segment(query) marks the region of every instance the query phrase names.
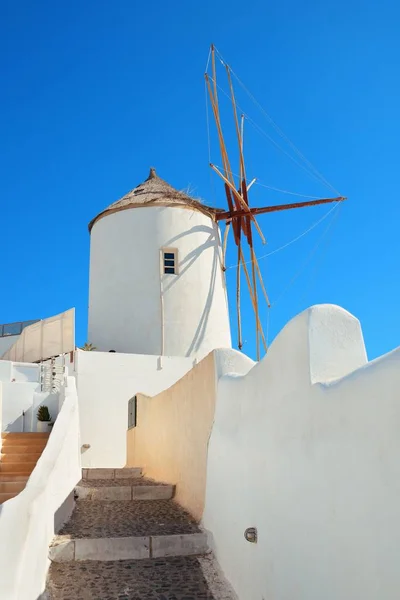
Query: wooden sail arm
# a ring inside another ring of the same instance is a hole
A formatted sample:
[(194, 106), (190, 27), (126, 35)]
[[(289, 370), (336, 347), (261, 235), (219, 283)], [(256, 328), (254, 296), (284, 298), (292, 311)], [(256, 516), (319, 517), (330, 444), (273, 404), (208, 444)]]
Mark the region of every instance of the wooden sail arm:
[(235, 217), (239, 217), (251, 214), (252, 215), (256, 215), (285, 210), (300, 208), (336, 202), (341, 202), (347, 199), (346, 197), (338, 197), (334, 198), (328, 198), (309, 201), (289, 204), (255, 208), (248, 208), (245, 210), (241, 210), (221, 212), (216, 214), (216, 221), (230, 219)]
[(224, 212), (219, 214), (232, 214), (232, 216), (240, 216), (246, 214), (251, 218), (262, 240), (263, 244), (265, 244), (265, 239), (263, 234), (256, 220), (247, 204), (243, 198), (231, 183), (220, 171), (216, 166), (210, 163), (211, 168), (219, 175), (224, 182), (230, 189), (236, 202), (235, 203), (237, 207), (241, 206), (245, 210), (241, 211), (238, 207), (235, 211)]

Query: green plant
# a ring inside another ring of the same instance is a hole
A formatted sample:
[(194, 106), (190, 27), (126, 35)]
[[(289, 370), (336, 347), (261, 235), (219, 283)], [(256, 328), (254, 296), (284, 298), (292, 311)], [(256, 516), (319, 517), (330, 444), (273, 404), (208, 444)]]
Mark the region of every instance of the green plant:
[(37, 415), (37, 417), (38, 421), (45, 422), (50, 422), (51, 420), (51, 416), (49, 412), (48, 407), (43, 405), (38, 408)]
[(87, 351), (92, 351), (96, 350), (96, 348), (93, 344), (86, 342), (83, 347), (81, 347), (82, 350)]

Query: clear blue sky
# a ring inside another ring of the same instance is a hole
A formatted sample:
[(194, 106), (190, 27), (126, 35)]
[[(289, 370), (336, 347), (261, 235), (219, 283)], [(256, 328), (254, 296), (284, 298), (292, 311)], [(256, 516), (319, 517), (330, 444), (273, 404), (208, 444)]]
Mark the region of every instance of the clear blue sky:
[[(0, 131), (2, 284), (0, 322), (46, 317), (74, 306), (77, 310), (77, 343), (86, 341), (89, 236), (86, 225), (98, 212), (147, 177), (149, 166), (154, 165), (161, 176), (180, 189), (190, 184), (195, 193), (211, 204), (224, 206), (223, 186), (209, 174), (203, 74), (210, 42), (214, 43), (249, 89), (300, 150), (342, 194), (349, 197), (326, 234), (331, 215), (298, 242), (259, 262), (272, 300), (277, 302), (270, 312), (269, 340), (273, 338), (289, 319), (307, 306), (324, 301), (340, 304), (361, 319), (370, 358), (390, 350), (400, 344), (399, 291), (399, 261), (400, 257), (398, 176), (400, 125), (399, 44), (398, 29), (400, 8), (393, 0), (380, 2), (347, 0), (266, 2), (262, 0), (237, 1), (169, 2), (102, 1), (36, 2), (3, 0), (0, 7), (1, 127)], [(308, 176), (246, 123), (246, 154), (248, 174), (268, 185), (299, 193), (325, 196), (331, 192)], [(257, 242), (257, 253), (261, 256), (287, 243), (323, 216), (329, 208), (318, 208), (260, 217), (259, 222), (269, 242), (266, 248)], [(255, 185), (250, 199), (254, 207), (297, 199)], [(274, 133), (264, 116), (239, 87), (237, 100), (267, 135)], [(243, 300), (245, 352), (254, 356), (253, 318), (247, 298)], [(233, 131), (228, 104), (222, 97), (221, 108), (229, 131)], [(227, 273), (231, 305), (234, 300), (235, 276), (233, 269)], [(221, 164), (212, 131), (211, 156), (215, 164)], [(228, 133), (228, 144), (235, 156), (234, 138)], [(280, 295), (300, 270), (287, 294)], [(235, 262), (232, 245), (227, 262)], [(261, 313), (266, 326), (266, 310)]]

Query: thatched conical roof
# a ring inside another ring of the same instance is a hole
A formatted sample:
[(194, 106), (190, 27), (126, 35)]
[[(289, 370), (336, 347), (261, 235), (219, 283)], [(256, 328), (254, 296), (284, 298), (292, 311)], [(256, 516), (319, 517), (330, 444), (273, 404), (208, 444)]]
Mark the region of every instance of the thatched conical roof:
[(96, 222), (107, 215), (124, 210), (141, 207), (161, 206), (172, 207), (189, 208), (193, 210), (197, 210), (213, 218), (221, 209), (208, 207), (184, 193), (177, 190), (157, 175), (155, 169), (151, 168), (150, 173), (147, 179), (120, 199), (98, 214), (89, 224), (89, 232)]

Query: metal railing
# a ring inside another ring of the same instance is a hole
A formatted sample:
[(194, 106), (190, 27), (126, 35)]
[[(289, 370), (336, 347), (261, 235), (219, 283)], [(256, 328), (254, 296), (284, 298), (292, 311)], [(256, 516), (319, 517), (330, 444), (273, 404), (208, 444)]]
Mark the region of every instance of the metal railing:
[(50, 361), (42, 362), (40, 366), (40, 377), (41, 391), (44, 392), (55, 393), (59, 392), (64, 381), (66, 369), (65, 368), (65, 355), (59, 357), (48, 360)]

